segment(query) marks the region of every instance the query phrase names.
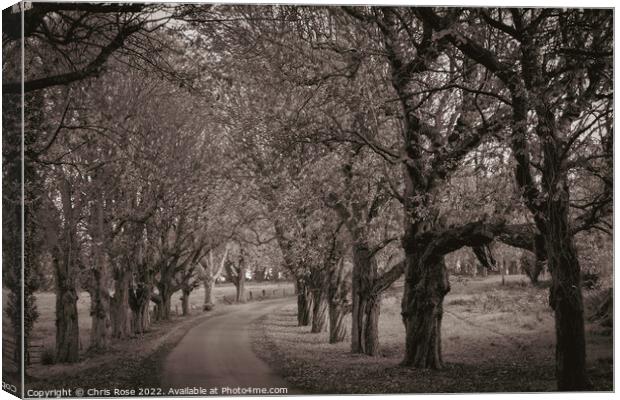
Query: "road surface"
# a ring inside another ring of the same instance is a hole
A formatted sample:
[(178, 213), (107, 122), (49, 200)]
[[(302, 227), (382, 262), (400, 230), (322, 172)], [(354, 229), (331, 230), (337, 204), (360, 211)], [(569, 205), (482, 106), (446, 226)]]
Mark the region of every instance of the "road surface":
[(162, 381), (162, 386), (167, 389), (171, 388), (178, 389), (200, 387), (209, 389), (216, 388), (220, 390), (219, 394), (244, 394), (242, 393), (225, 393), (221, 388), (288, 388), (288, 394), (300, 394), (300, 392), (289, 386), (286, 381), (270, 369), (252, 350), (249, 327), (253, 321), (291, 302), (291, 298), (248, 303), (244, 305), (232, 307), (230, 312), (210, 318), (190, 330), (164, 361)]

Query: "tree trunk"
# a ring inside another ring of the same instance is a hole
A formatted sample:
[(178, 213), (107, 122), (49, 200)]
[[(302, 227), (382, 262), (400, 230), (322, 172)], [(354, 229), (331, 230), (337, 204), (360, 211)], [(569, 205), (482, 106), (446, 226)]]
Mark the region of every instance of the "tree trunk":
[(169, 320), (171, 315), (171, 293), (164, 293), (161, 297), (161, 302), (159, 306), (159, 320)]
[(171, 315), (171, 298), (173, 293), (169, 288), (167, 284), (160, 282), (157, 286), (159, 292), (159, 296), (152, 296), (152, 298), (156, 303), (156, 316), (157, 320), (169, 320)]
[(244, 303), (245, 301), (245, 269), (240, 267), (239, 272), (238, 281), (236, 287), (236, 302), (239, 303)]
[(378, 324), (380, 312), (380, 306), (381, 302), (380, 298), (366, 297), (361, 299), (358, 313), (355, 317), (359, 326), (358, 335), (359, 347), (357, 353), (373, 356), (378, 355), (379, 347), (379, 328)]
[(110, 307), (110, 297), (99, 270), (93, 270), (93, 280), (90, 292), (91, 300), (91, 308), (90, 312), (91, 318), (90, 350), (99, 351), (106, 350), (109, 346), (109, 335), (110, 321), (109, 317)]
[(190, 313), (189, 302), (189, 298), (191, 291), (192, 290), (183, 289), (182, 294), (182, 315), (187, 317)]
[(378, 354), (379, 343), (378, 326), (378, 320), (380, 308), (380, 297), (373, 299), (371, 296), (372, 285), (377, 275), (376, 266), (372, 258), (366, 242), (353, 244), (352, 301), (351, 352), (356, 353), (374, 355)]
[(407, 253), (406, 298), (404, 302), (403, 316), (406, 330), (406, 346), (405, 357), (402, 364), (406, 366), (412, 366), (418, 368), (431, 368), (438, 369), (443, 366), (441, 351), (441, 328), (443, 299), (449, 290), (448, 276), (443, 257), (440, 257), (438, 262), (429, 265), (421, 266), (417, 265), (418, 258), (411, 253)]
[(68, 363), (77, 362), (79, 357), (79, 334), (77, 304), (77, 295), (74, 289), (57, 290), (56, 295), (57, 300), (56, 305), (56, 362), (61, 363)]
[(258, 268), (255, 270), (253, 275), (256, 282), (261, 282), (265, 281), (266, 275), (266, 268), (262, 267), (263, 268)]
[(528, 260), (528, 263), (522, 265), (523, 269), (525, 273), (528, 277), (533, 285), (537, 285), (539, 282), (539, 278), (544, 268), (545, 260), (541, 260), (537, 258), (534, 260)]
[(129, 310), (129, 287), (131, 275), (128, 271), (125, 270), (117, 272), (115, 282), (115, 293), (111, 300), (111, 311), (112, 333), (112, 337), (117, 338), (126, 338), (130, 336), (131, 332), (128, 314)]
[(151, 321), (150, 306), (149, 308), (150, 302), (146, 302), (140, 309), (139, 320), (138, 319), (140, 331), (142, 333), (148, 332), (150, 329)]
[(336, 343), (344, 341), (346, 337), (347, 331), (344, 325), (344, 318), (349, 311), (348, 294), (351, 286), (349, 274), (346, 272), (345, 267), (344, 259), (340, 258), (337, 263), (333, 263), (329, 273), (328, 297), (329, 317), (329, 343)]
[(151, 289), (147, 284), (139, 283), (136, 288), (132, 288), (129, 292), (129, 303), (132, 313), (132, 331), (136, 334), (143, 334), (147, 332), (150, 326), (150, 316), (149, 309), (151, 298)]
[(308, 286), (306, 282), (302, 279), (298, 279), (296, 282), (297, 296), (297, 307), (298, 311), (297, 314), (298, 326), (307, 326), (311, 324), (312, 297)]
[(534, 252), (535, 256), (535, 261), (533, 266), (533, 270), (528, 275), (530, 279), (533, 284), (537, 284), (539, 280), (540, 275), (544, 270), (545, 265), (547, 262), (547, 255), (545, 247), (545, 241), (543, 235), (536, 235)]
[(586, 374), (586, 350), (582, 295), (581, 288), (580, 266), (573, 240), (568, 223), (568, 189), (563, 193), (549, 193), (551, 203), (547, 209), (548, 213), (547, 228), (544, 234), (548, 260), (548, 264), (552, 279), (550, 298), (550, 305), (554, 309), (556, 330), (556, 374), (559, 391), (575, 391), (592, 389)]
[(71, 250), (72, 245), (69, 245), (68, 254), (62, 254), (62, 250), (56, 249), (54, 256), (54, 261), (56, 277), (56, 362), (61, 363), (70, 363), (77, 362), (79, 358), (79, 330), (77, 306), (78, 295), (77, 295), (75, 278), (73, 275), (73, 257), (69, 254), (76, 255)]
[(329, 301), (329, 343), (336, 343), (344, 341), (346, 337), (346, 327), (344, 324), (344, 318), (346, 315), (346, 307), (342, 304), (337, 302), (333, 302)]
[(205, 311), (209, 311), (213, 310), (215, 306), (214, 297), (214, 293), (215, 279), (210, 277), (203, 280), (203, 283), (205, 294), (203, 309)]
[(89, 291), (91, 299), (91, 308), (90, 312), (92, 325), (91, 329), (89, 350), (100, 351), (106, 350), (109, 346), (110, 332), (110, 296), (107, 285), (108, 273), (108, 268), (105, 255), (105, 248), (106, 236), (104, 232), (105, 228), (104, 204), (103, 193), (99, 181), (102, 179), (99, 173), (95, 173), (92, 177), (95, 184), (93, 195), (95, 199), (88, 226), (89, 232), (93, 240), (92, 247), (93, 265), (91, 270), (89, 286)]
[(151, 320), (149, 309), (149, 302), (145, 302), (138, 307), (132, 314), (132, 329), (135, 334), (143, 334), (149, 331)]
[(79, 330), (77, 306), (77, 285), (76, 280), (77, 264), (79, 257), (79, 251), (77, 235), (77, 221), (79, 212), (72, 200), (72, 190), (71, 183), (67, 180), (63, 180), (60, 184), (60, 197), (62, 204), (62, 214), (64, 221), (61, 234), (53, 248), (52, 253), (56, 282), (56, 362), (63, 363), (70, 363), (78, 361), (80, 344), (79, 339)]
[(358, 293), (355, 297), (352, 313), (352, 332), (351, 349), (353, 353), (364, 354), (374, 356), (378, 354), (379, 346), (379, 329), (378, 322), (379, 318), (381, 301), (380, 297), (374, 298), (368, 293)]
[(228, 280), (229, 280), (234, 284), (236, 291), (235, 303), (241, 303), (245, 302), (245, 263), (242, 252), (237, 265), (234, 265), (232, 261), (228, 261), (225, 265), (225, 268)]
[(327, 303), (325, 294), (324, 290), (318, 289), (312, 289), (312, 312), (311, 333), (318, 333), (326, 331), (327, 313)]

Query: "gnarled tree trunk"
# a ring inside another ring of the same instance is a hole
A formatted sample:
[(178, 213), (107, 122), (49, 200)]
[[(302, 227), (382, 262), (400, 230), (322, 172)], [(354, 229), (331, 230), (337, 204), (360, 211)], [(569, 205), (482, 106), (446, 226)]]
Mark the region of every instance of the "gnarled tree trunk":
[(130, 288), (129, 293), (129, 304), (132, 314), (131, 328), (133, 333), (138, 334), (143, 334), (149, 331), (151, 319), (149, 310), (152, 293), (152, 287), (150, 284), (143, 282), (139, 282), (138, 284)]
[(93, 239), (92, 247), (93, 263), (90, 276), (89, 289), (91, 304), (90, 312), (92, 325), (90, 336), (90, 350), (99, 351), (105, 350), (109, 347), (110, 331), (110, 296), (107, 285), (108, 273), (108, 268), (105, 255), (105, 248), (106, 236), (104, 232), (104, 206), (103, 191), (101, 187), (101, 177), (97, 172), (93, 176), (94, 192), (95, 202), (94, 200), (89, 226), (89, 232)]
[(74, 206), (71, 196), (71, 184), (64, 179), (60, 186), (64, 223), (62, 235), (53, 250), (53, 261), (55, 269), (56, 291), (56, 362), (63, 363), (70, 363), (78, 361), (79, 355), (79, 330), (77, 306), (77, 281), (78, 243), (76, 231), (76, 220), (78, 211)]
[(311, 333), (319, 333), (325, 331), (327, 326), (327, 302), (325, 290), (319, 288), (317, 289), (312, 289), (312, 312)]
[(346, 337), (347, 332), (346, 327), (344, 323), (344, 318), (347, 313), (346, 306), (340, 303), (334, 302), (329, 302), (329, 343), (338, 343), (344, 341)]
[(353, 352), (374, 356), (378, 354), (379, 350), (379, 326), (378, 322), (380, 313), (380, 308), (381, 302), (380, 297), (364, 296), (359, 300), (359, 311), (352, 316), (357, 320), (355, 324), (358, 328), (356, 333), (358, 348)]
[(566, 391), (591, 389), (591, 384), (587, 377), (586, 370), (586, 351), (585, 334), (581, 285), (580, 266), (568, 222), (568, 187), (564, 191), (549, 194), (550, 202), (546, 230), (544, 234), (549, 267), (552, 279), (552, 284), (550, 298), (550, 304), (554, 311), (556, 331), (556, 371), (558, 390)]
[(55, 252), (54, 262), (56, 273), (56, 362), (61, 363), (68, 363), (77, 362), (79, 358), (79, 331), (77, 305), (78, 296), (77, 295), (75, 279), (71, 272), (72, 268), (72, 261), (70, 256), (60, 256), (59, 252)]
[(137, 325), (135, 326), (139, 329), (138, 333), (147, 333), (150, 329), (151, 323), (150, 302), (147, 301), (140, 307), (139, 312), (136, 316)]
[(90, 345), (88, 349), (97, 351), (106, 350), (109, 346), (109, 336), (110, 320), (109, 316), (110, 310), (110, 297), (101, 274), (100, 270), (93, 270), (91, 287), (89, 291), (91, 298), (91, 308), (90, 312), (92, 325), (91, 324)]
[(143, 334), (149, 331), (150, 325), (149, 301), (144, 301), (138, 300), (135, 307), (132, 307), (132, 319), (131, 324), (132, 328), (132, 332), (136, 334)]
[(406, 331), (406, 344), (405, 355), (402, 365), (420, 368), (431, 368), (438, 369), (443, 366), (441, 350), (441, 326), (443, 310), (443, 300), (449, 289), (447, 270), (442, 257), (439, 262), (422, 266), (417, 265), (418, 258), (409, 252), (406, 262), (413, 264), (408, 265), (406, 277), (406, 296), (403, 300), (403, 315)]
[(182, 315), (185, 316), (189, 315), (190, 311), (189, 302), (189, 297), (192, 291), (185, 288), (182, 291), (182, 296), (181, 300), (182, 306)]
[(112, 333), (112, 337), (117, 338), (128, 338), (131, 334), (131, 330), (129, 318), (129, 287), (131, 276), (130, 272), (125, 270), (117, 270), (115, 273), (115, 293), (111, 300), (111, 311)]
[(56, 332), (56, 362), (61, 363), (70, 363), (78, 361), (79, 355), (79, 333), (77, 307), (77, 295), (75, 290), (67, 289), (69, 290), (58, 290), (56, 295), (57, 299), (56, 304), (56, 323), (57, 327)]
[(536, 235), (534, 242), (534, 249), (535, 259), (533, 269), (530, 274), (528, 274), (532, 283), (537, 284), (540, 276), (544, 269), (547, 262), (547, 255), (545, 241), (543, 235)]
[(171, 299), (172, 293), (165, 292), (160, 298), (161, 302), (159, 303), (158, 314), (158, 319), (161, 320), (169, 320), (171, 315)]
[(163, 282), (157, 283), (158, 295), (152, 294), (151, 299), (156, 305), (155, 310), (156, 320), (169, 320), (171, 315), (171, 299), (173, 292), (167, 283)]
[(309, 287), (302, 277), (296, 280), (297, 300), (297, 314), (298, 326), (308, 326), (311, 322), (312, 298)]
[(379, 333), (378, 320), (380, 309), (380, 296), (375, 296), (372, 294), (373, 284), (376, 278), (377, 272), (377, 267), (373, 259), (368, 246), (366, 242), (358, 242), (353, 245), (352, 301), (351, 352), (372, 355), (378, 354), (379, 342)]
[(349, 278), (349, 274), (346, 273), (344, 260), (342, 257), (330, 272), (328, 292), (329, 332), (329, 343), (335, 343), (342, 342), (346, 338), (347, 330), (344, 324), (344, 319), (350, 308), (347, 297), (350, 287)]

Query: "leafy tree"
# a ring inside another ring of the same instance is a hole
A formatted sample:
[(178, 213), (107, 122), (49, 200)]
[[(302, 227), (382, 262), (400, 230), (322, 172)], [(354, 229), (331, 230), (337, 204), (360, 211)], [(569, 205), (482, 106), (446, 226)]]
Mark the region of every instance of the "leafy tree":
[[(25, 93), (58, 86), (65, 86), (85, 79), (99, 76), (104, 72), (107, 62), (115, 58), (120, 59), (133, 66), (153, 66), (163, 75), (174, 75), (163, 60), (157, 58), (158, 50), (167, 48), (164, 43), (151, 34), (179, 15), (178, 9), (173, 6), (137, 4), (41, 3), (33, 3), (29, 9), (23, 11), (24, 27), (23, 35), (25, 50), (26, 79), (23, 83)], [(3, 33), (3, 44), (18, 43), (22, 38), (21, 13), (4, 12), (3, 17), (5, 29)], [(3, 90), (7, 93), (21, 93), (21, 82), (14, 80), (3, 85)]]
[[(612, 155), (605, 147), (583, 158), (575, 150), (594, 135), (601, 144), (609, 142), (612, 133), (605, 121), (613, 111), (609, 102), (611, 87), (610, 77), (612, 38), (611, 12), (604, 10), (542, 10), (526, 9), (496, 10), (489, 14), (484, 11), (455, 9), (448, 12), (425, 9), (420, 11), (424, 22), (440, 33), (465, 55), (485, 68), (502, 84), (510, 97), (511, 113), (511, 131), (509, 139), (516, 163), (515, 174), (525, 204), (532, 213), (536, 227), (542, 237), (552, 279), (550, 302), (555, 313), (556, 327), (556, 371), (559, 390), (582, 390), (590, 387), (585, 368), (585, 339), (579, 263), (573, 239), (574, 232), (580, 229), (579, 224), (571, 224), (570, 170), (577, 165), (590, 169), (588, 161), (601, 165)], [(480, 23), (500, 40), (511, 45), (500, 48), (493, 48), (461, 29), (467, 27), (474, 33), (473, 24)], [(608, 189), (603, 191), (580, 216), (580, 220), (596, 219), (610, 205)], [(462, 25), (456, 18), (465, 16)], [(567, 84), (571, 86), (571, 93), (566, 93)]]

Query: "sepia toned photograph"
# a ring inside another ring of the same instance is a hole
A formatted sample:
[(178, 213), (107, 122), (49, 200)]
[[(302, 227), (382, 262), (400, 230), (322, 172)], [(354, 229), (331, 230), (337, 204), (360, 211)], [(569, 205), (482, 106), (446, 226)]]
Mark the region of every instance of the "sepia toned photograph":
[(22, 398), (265, 396), (470, 393), (614, 392), (614, 244), (613, 240), (614, 12), (612, 8), (513, 8), (470, 6), (255, 4), (90, 2), (20, 2), (2, 11), (2, 390)]

